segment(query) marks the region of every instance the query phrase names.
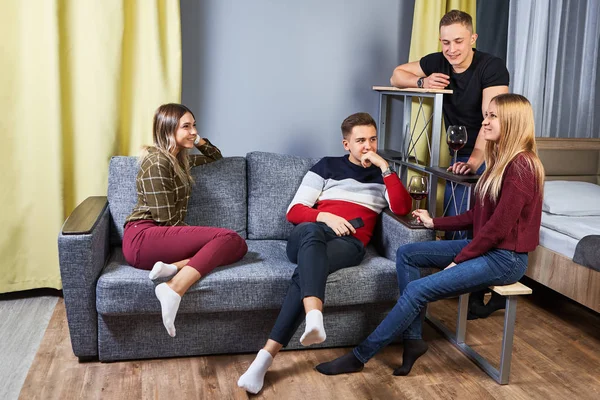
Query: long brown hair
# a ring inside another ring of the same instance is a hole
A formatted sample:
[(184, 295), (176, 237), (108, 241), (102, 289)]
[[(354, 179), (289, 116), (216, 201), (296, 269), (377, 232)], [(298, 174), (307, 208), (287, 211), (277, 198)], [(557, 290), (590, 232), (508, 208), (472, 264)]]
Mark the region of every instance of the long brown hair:
[[(177, 152), (177, 144), (175, 139), (175, 135), (181, 118), (188, 112), (195, 118), (193, 113), (185, 105), (174, 103), (162, 104), (156, 111), (153, 120), (153, 135), (154, 147), (172, 163), (175, 173), (181, 180), (185, 182), (193, 183), (190, 171), (187, 149), (181, 149)], [(143, 148), (140, 159), (141, 163), (147, 155), (149, 147), (147, 146)]]
[(497, 202), (502, 184), (503, 175), (508, 164), (520, 154), (524, 154), (530, 169), (535, 173), (537, 189), (542, 194), (545, 172), (537, 153), (537, 148), (535, 140), (535, 134), (533, 110), (529, 101), (523, 96), (516, 94), (500, 94), (492, 99), (490, 103), (494, 102), (497, 106), (500, 125), (500, 137), (497, 143), (492, 141), (487, 141), (484, 154), (486, 169), (476, 186), (476, 192), (483, 202), (487, 196), (493, 203)]

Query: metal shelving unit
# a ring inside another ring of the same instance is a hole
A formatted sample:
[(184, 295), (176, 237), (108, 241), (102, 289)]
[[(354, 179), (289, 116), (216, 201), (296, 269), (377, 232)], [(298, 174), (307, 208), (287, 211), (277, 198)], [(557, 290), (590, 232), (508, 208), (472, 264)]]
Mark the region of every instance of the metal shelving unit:
[[(437, 180), (431, 179), (438, 176), (435, 168), (439, 167), (440, 142), (442, 131), (442, 110), (444, 94), (452, 94), (452, 90), (436, 90), (412, 88), (408, 89), (401, 89), (393, 87), (373, 86), (373, 90), (379, 92), (379, 115), (378, 119), (379, 135), (379, 145), (383, 150), (379, 151), (383, 158), (396, 165), (400, 165), (399, 175), (404, 184), (407, 184), (408, 169), (414, 170), (430, 175), (430, 185), (428, 199), (428, 208), (431, 215), (435, 215), (437, 192)], [(403, 128), (401, 134), (401, 148), (397, 150), (389, 149), (390, 136), (391, 132), (387, 129), (387, 114), (389, 102), (392, 97), (404, 97), (403, 118)], [(423, 136), (428, 136), (428, 127), (431, 127), (431, 136), (427, 138), (427, 142), (429, 157), (427, 162), (419, 162), (416, 151), (416, 145)], [(411, 127), (411, 122), (413, 98), (417, 98), (419, 103), (417, 114), (417, 119), (422, 118), (424, 124), (423, 128), (417, 131), (416, 124)], [(433, 109), (430, 115), (426, 115), (423, 105), (426, 98), (433, 98)]]

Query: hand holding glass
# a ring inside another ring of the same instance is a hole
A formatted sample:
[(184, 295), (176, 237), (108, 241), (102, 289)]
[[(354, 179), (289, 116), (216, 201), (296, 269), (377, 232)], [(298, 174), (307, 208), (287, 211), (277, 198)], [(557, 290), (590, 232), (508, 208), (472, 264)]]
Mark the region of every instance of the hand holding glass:
[[(413, 176), (410, 180), (408, 187), (409, 193), (413, 200), (413, 209), (417, 209), (420, 205), (420, 201), (425, 198), (428, 194), (428, 178), (423, 176)], [(414, 217), (412, 217), (411, 221), (413, 224), (417, 224), (420, 222)]]
[(457, 158), (457, 153), (467, 142), (467, 131), (465, 126), (452, 125), (447, 128), (447, 143), (450, 149), (454, 150), (454, 160), (453, 164), (456, 164)]

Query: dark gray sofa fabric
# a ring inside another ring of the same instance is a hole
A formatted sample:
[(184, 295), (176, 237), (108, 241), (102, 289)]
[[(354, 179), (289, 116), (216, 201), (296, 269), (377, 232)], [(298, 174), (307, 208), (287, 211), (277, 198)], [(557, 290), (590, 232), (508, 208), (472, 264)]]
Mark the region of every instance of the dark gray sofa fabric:
[[(189, 204), (187, 222), (193, 225), (206, 225), (226, 227), (248, 237), (249, 253), (238, 263), (218, 268), (192, 286), (182, 300), (175, 324), (178, 335), (173, 339), (165, 332), (160, 313), (160, 305), (154, 294), (155, 283), (149, 279), (146, 271), (136, 270), (125, 262), (120, 247), (124, 220), (136, 203), (135, 178), (138, 168), (135, 157), (116, 157), (111, 160), (109, 174), (108, 205), (95, 228), (87, 235), (59, 235), (59, 255), (71, 341), (75, 355), (81, 358), (98, 357), (103, 361), (257, 351), (264, 343), (279, 311), (295, 265), (289, 262), (285, 253), (286, 239), (293, 226), (285, 220), (286, 209), (304, 175), (317, 160), (260, 152), (241, 157), (227, 158), (192, 170), (196, 181)], [(399, 223), (387, 210), (379, 219), (373, 240), (361, 265), (341, 270), (329, 276), (326, 291), (324, 321), (328, 336), (327, 341), (318, 347), (353, 345), (364, 339), (377, 325), (393, 305), (398, 295), (394, 262), (397, 248), (400, 244), (433, 239), (433, 231), (411, 230)], [(288, 348), (300, 348), (298, 341), (301, 327)]]
[(96, 357), (98, 353), (96, 294), (96, 284), (111, 250), (109, 243), (109, 228), (110, 212), (106, 206), (92, 232), (84, 235), (65, 235), (59, 234), (58, 242), (59, 264), (63, 288), (63, 292), (72, 347), (75, 355), (83, 358)]
[[(172, 338), (166, 334), (160, 315), (103, 316), (99, 314), (99, 361), (110, 361), (198, 355), (257, 352), (265, 344), (279, 311), (266, 309), (254, 311), (210, 313), (196, 313), (178, 314), (175, 324), (178, 336)], [(391, 309), (394, 303), (377, 303), (338, 307), (325, 307), (324, 324), (328, 339), (323, 343), (309, 348), (324, 348), (355, 345), (361, 342), (372, 332)], [(304, 330), (303, 322), (285, 349), (306, 349), (298, 342)]]
[[(180, 306), (178, 315), (188, 313), (208, 313), (248, 311), (280, 308), (290, 280), (296, 265), (288, 261), (285, 251), (286, 241), (258, 240), (248, 240), (249, 253), (238, 263), (218, 268), (190, 288)], [(388, 302), (394, 301), (398, 295), (394, 262), (378, 255), (370, 246), (361, 265), (340, 270), (329, 276), (326, 291), (326, 304), (330, 307), (344, 306), (367, 303)], [(155, 314), (160, 320), (160, 305), (153, 292), (154, 284), (148, 279), (147, 272), (135, 269), (124, 262), (121, 251), (115, 251), (111, 260), (105, 269), (97, 284), (97, 311), (103, 315)], [(121, 301), (125, 298), (129, 301)]]
[(600, 235), (589, 235), (584, 237), (577, 243), (573, 259), (575, 263), (582, 265), (600, 272)]
[[(244, 157), (229, 157), (211, 163), (192, 168), (191, 173), (195, 183), (192, 187), (192, 191), (185, 222), (190, 225), (213, 226), (232, 229), (246, 239), (246, 227), (247, 213), (246, 162)], [(139, 165), (137, 157), (112, 157), (109, 167), (108, 192), (107, 193), (111, 215), (111, 240), (113, 245), (120, 245), (123, 234), (123, 228), (126, 218), (131, 212), (137, 201), (136, 180)]]
[(247, 155), (248, 181), (248, 239), (287, 239), (294, 226), (286, 220), (287, 208), (291, 202), (304, 176), (319, 159), (302, 158), (291, 156), (261, 152), (252, 152)]

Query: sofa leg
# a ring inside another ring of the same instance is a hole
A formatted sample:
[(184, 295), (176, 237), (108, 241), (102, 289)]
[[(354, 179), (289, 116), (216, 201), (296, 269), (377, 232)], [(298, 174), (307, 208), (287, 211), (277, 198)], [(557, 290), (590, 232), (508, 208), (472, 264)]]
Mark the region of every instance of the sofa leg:
[(81, 363), (97, 361), (99, 360), (98, 356), (81, 356), (83, 357), (78, 357), (79, 364), (80, 363)]

